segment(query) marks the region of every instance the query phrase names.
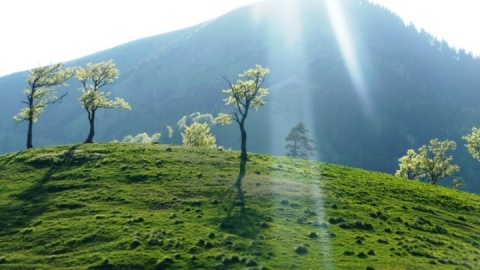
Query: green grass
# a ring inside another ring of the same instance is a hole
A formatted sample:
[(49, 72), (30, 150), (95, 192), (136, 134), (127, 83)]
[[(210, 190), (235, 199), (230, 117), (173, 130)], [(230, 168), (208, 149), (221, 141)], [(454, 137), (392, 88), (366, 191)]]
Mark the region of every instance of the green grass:
[(246, 199), (241, 201), (235, 183), (239, 174), (238, 152), (148, 144), (129, 144), (111, 143), (38, 148), (0, 156), (0, 269), (312, 269), (480, 269), (480, 196), (447, 188), (396, 178), (390, 175), (335, 165), (251, 153), (241, 190)]

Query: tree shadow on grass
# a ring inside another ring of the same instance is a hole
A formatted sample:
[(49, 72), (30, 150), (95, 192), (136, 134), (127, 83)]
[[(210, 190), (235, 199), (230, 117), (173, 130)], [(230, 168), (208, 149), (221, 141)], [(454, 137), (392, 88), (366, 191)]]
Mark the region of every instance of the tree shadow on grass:
[(0, 169), (1, 169), (8, 165), (13, 161), (16, 160), (19, 155), (23, 153), (24, 152), (20, 151), (13, 154), (8, 154), (4, 157), (2, 159), (3, 162), (0, 165)]
[(236, 191), (236, 195), (228, 208), (226, 208), (227, 215), (222, 221), (220, 225), (220, 229), (226, 232), (254, 239), (258, 234), (263, 224), (261, 222), (263, 218), (258, 212), (246, 205), (245, 198), (245, 194), (242, 188), (242, 181), (244, 180), (246, 172), (246, 161), (241, 160), (240, 165), (239, 172), (237, 180), (235, 184)]
[(15, 233), (30, 225), (31, 221), (35, 218), (42, 215), (49, 208), (48, 200), (52, 194), (61, 191), (57, 187), (47, 186), (47, 183), (51, 180), (51, 176), (60, 170), (59, 166), (66, 164), (73, 157), (75, 150), (79, 145), (74, 145), (60, 157), (62, 158), (54, 163), (47, 164), (41, 163), (42, 164), (33, 165), (39, 168), (44, 168), (49, 166), (49, 168), (40, 180), (34, 183), (31, 187), (16, 195), (11, 194), (12, 199), (10, 203), (1, 207), (0, 210), (0, 235), (7, 235)]

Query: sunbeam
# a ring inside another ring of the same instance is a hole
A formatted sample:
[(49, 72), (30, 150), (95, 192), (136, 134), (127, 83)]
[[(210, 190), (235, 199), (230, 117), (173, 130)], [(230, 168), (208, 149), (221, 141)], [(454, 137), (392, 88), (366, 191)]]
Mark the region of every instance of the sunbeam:
[(340, 49), (343, 59), (348, 71), (356, 93), (362, 102), (364, 106), (365, 113), (370, 115), (373, 111), (367, 83), (364, 78), (358, 59), (356, 50), (352, 39), (352, 35), (349, 29), (347, 18), (342, 9), (341, 2), (337, 0), (325, 0), (325, 5), (329, 19), (332, 25), (337, 43)]
[[(305, 1), (290, 0), (277, 2), (277, 9), (273, 12), (269, 11), (267, 5), (265, 10), (256, 10), (252, 17), (255, 23), (260, 23), (259, 18), (264, 18), (266, 13), (271, 26), (282, 30), (268, 32), (268, 61), (265, 65), (272, 68), (271, 77), (266, 80), (275, 83), (270, 86), (270, 93), (268, 105), (265, 109), (269, 111), (268, 115), (269, 119), (270, 148), (270, 153), (285, 155), (285, 137), (288, 133), (297, 123), (302, 122), (312, 133), (307, 135), (315, 137), (315, 126), (319, 124), (313, 110), (316, 104), (312, 94), (313, 89), (309, 88), (311, 80), (310, 76), (315, 76), (310, 70), (311, 57), (308, 53), (307, 46), (307, 35), (312, 33), (306, 30), (307, 24), (304, 17), (306, 8)], [(322, 193), (320, 186), (321, 177), (318, 166), (313, 162), (308, 169), (309, 181), (306, 185), (309, 191), (303, 191), (306, 195), (311, 197), (312, 204), (307, 207), (316, 210), (319, 219), (328, 220), (323, 204)], [(330, 235), (323, 230), (321, 236), (315, 244), (321, 250), (322, 258), (318, 262), (318, 269), (334, 269), (331, 257)], [(282, 194), (289, 184), (285, 179), (274, 179), (272, 187), (275, 193)], [(280, 69), (295, 70), (285, 77), (275, 77), (283, 72), (275, 73)], [(310, 7), (320, 8), (317, 3), (313, 3)], [(312, 159), (319, 160), (320, 155), (316, 154)], [(287, 104), (279, 101), (290, 100)]]

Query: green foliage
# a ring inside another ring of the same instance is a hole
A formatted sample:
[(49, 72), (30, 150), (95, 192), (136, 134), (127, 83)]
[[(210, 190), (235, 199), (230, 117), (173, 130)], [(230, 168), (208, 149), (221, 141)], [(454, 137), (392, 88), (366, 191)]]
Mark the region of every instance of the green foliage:
[(63, 63), (58, 63), (52, 65), (36, 68), (29, 71), (29, 76), (27, 80), (28, 87), (23, 91), (27, 98), (27, 101), (23, 101), (28, 107), (21, 109), (20, 113), (13, 117), (16, 122), (28, 121), (37, 122), (39, 114), (43, 112), (44, 108), (49, 104), (61, 101), (56, 95), (55, 88), (60, 85), (66, 86), (66, 81), (72, 77), (75, 71), (75, 70), (71, 68), (63, 69)]
[(178, 128), (180, 129), (184, 129), (189, 125), (193, 124), (194, 123), (205, 123), (210, 127), (215, 126), (216, 122), (214, 118), (211, 114), (201, 114), (200, 112), (197, 112), (193, 113), (188, 116), (186, 115), (181, 118), (177, 123)]
[(313, 141), (307, 135), (308, 131), (305, 127), (303, 123), (299, 123), (291, 129), (285, 140), (292, 143), (286, 145), (285, 147), (288, 151), (286, 155), (289, 157), (296, 158), (308, 159), (309, 157), (314, 155), (315, 148), (316, 147), (312, 146)]
[(472, 129), (472, 133), (464, 136), (462, 138), (468, 142), (465, 146), (466, 146), (470, 154), (476, 159), (480, 161), (480, 129), (473, 127)]
[(215, 120), (223, 124), (230, 124), (233, 120), (239, 123), (247, 117), (249, 108), (250, 106), (258, 110), (259, 107), (265, 105), (264, 97), (268, 95), (268, 89), (261, 87), (264, 81), (264, 77), (271, 72), (268, 68), (264, 68), (260, 65), (256, 65), (255, 69), (251, 68), (238, 75), (239, 79), (235, 85), (226, 79), (230, 86), (230, 88), (222, 91), (230, 96), (224, 99), (226, 105), (234, 104), (238, 111), (239, 112), (233, 112), (229, 114), (221, 113)]
[(168, 137), (169, 138), (171, 139), (173, 135), (173, 128), (170, 126), (166, 126), (167, 133)]
[(27, 81), (28, 87), (24, 90), (27, 100), (22, 102), (28, 106), (21, 109), (19, 113), (12, 118), (17, 122), (28, 121), (29, 125), (27, 136), (27, 148), (32, 148), (32, 123), (37, 122), (39, 114), (41, 114), (47, 105), (57, 102), (61, 102), (66, 93), (60, 97), (56, 97), (55, 87), (62, 85), (66, 86), (66, 81), (74, 75), (75, 69), (70, 68), (64, 69), (62, 63), (59, 63), (33, 69), (29, 71), (29, 75)]
[(238, 175), (238, 153), (212, 149), (171, 146), (172, 152), (166, 152), (167, 145), (111, 143), (107, 144), (86, 144), (39, 148), (0, 156), (0, 268), (5, 269), (237, 269), (433, 269), (480, 269), (478, 257), (480, 221), (480, 199), (478, 195), (415, 181), (404, 181), (390, 175), (324, 163), (252, 153), (242, 188), (245, 194), (245, 204), (237, 205), (234, 183)]
[(452, 188), (457, 189), (464, 185), (464, 183), (463, 179), (459, 178), (455, 178), (453, 181), (453, 183)]
[(130, 135), (125, 136), (122, 140), (122, 142), (129, 143), (150, 143), (159, 142), (161, 135), (160, 133), (155, 133), (150, 136), (147, 133), (143, 132), (145, 133), (140, 133), (134, 136)]
[(395, 175), (399, 177), (410, 179), (419, 179), (423, 178), (424, 173), (420, 165), (420, 158), (418, 154), (412, 149), (408, 149), (407, 154), (399, 159), (399, 170), (396, 171)]
[(222, 91), (230, 96), (224, 100), (226, 105), (233, 104), (238, 110), (242, 115), (248, 111), (249, 105), (258, 110), (259, 107), (265, 105), (264, 97), (268, 95), (268, 89), (261, 87), (264, 81), (265, 76), (271, 72), (268, 68), (264, 68), (260, 65), (256, 65), (256, 68), (251, 68), (238, 75), (239, 79), (238, 79), (236, 84), (230, 84), (230, 88)]
[(82, 91), (82, 96), (78, 99), (78, 103), (88, 112), (91, 113), (100, 108), (111, 109), (115, 108), (132, 109), (126, 101), (121, 98), (115, 98), (115, 100), (109, 100), (111, 93), (107, 91), (107, 93), (100, 91), (100, 88), (113, 83), (118, 77), (119, 71), (112, 60), (107, 61), (95, 64), (89, 63), (84, 67), (79, 67), (76, 76), (78, 80), (82, 83), (82, 87), (78, 90)]
[(217, 117), (216, 116), (215, 121), (222, 124), (223, 125), (231, 125), (229, 124), (233, 123), (233, 118), (231, 114), (221, 113), (219, 113)]
[(211, 134), (210, 129), (208, 123), (202, 123), (194, 122), (189, 126), (185, 126), (185, 130), (182, 134), (183, 141), (183, 145), (188, 147), (192, 146), (197, 147), (203, 147), (212, 148), (216, 147), (216, 141), (215, 137)]
[(458, 165), (451, 164), (453, 160), (453, 156), (447, 156), (447, 152), (456, 148), (456, 143), (450, 140), (440, 141), (437, 139), (432, 139), (429, 146), (423, 145), (418, 149), (418, 153), (411, 149), (407, 150), (407, 155), (399, 159), (399, 170), (396, 171), (395, 175), (401, 177), (411, 179), (416, 179), (428, 182), (435, 185), (439, 180), (452, 175), (461, 169)]

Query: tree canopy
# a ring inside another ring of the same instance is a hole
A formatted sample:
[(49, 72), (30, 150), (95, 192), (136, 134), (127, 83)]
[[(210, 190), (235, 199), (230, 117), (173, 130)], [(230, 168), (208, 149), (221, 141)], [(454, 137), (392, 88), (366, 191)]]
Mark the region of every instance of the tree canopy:
[(452, 164), (453, 158), (452, 156), (447, 155), (447, 152), (456, 148), (456, 143), (450, 140), (440, 141), (437, 139), (431, 139), (429, 145), (424, 145), (419, 148), (417, 153), (412, 149), (407, 150), (407, 155), (399, 159), (399, 168), (395, 175), (401, 177), (411, 179), (416, 179), (428, 182), (435, 185), (439, 180), (452, 175), (460, 170), (460, 166)]
[(472, 133), (464, 136), (462, 138), (468, 143), (464, 146), (466, 146), (470, 154), (476, 159), (480, 161), (480, 129), (473, 127), (472, 129)]
[(300, 122), (294, 127), (290, 131), (286, 138), (285, 138), (287, 142), (292, 142), (288, 144), (284, 147), (288, 150), (287, 155), (289, 157), (297, 158), (308, 159), (309, 157), (314, 155), (315, 147), (312, 145), (314, 141), (307, 137), (308, 129), (306, 129), (304, 124)]

